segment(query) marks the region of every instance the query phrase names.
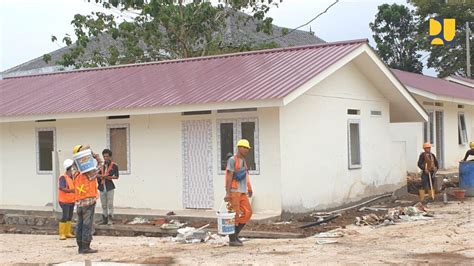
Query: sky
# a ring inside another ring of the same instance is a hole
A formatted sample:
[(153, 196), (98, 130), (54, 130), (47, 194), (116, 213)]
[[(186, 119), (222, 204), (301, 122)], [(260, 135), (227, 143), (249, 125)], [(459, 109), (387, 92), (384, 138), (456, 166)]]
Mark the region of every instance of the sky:
[[(89, 14), (93, 11), (104, 11), (100, 4), (90, 3), (85, 0), (0, 0), (0, 72), (60, 48), (61, 44), (51, 43), (51, 36), (55, 35), (60, 39), (67, 33), (73, 35), (73, 30), (70, 23), (76, 13)], [(366, 38), (370, 40), (371, 46), (375, 45), (372, 38), (372, 33), (369, 27), (369, 22), (373, 21), (379, 5), (385, 3), (390, 3), (406, 4), (406, 0), (341, 0), (320, 17), (301, 30), (309, 31), (310, 27), (315, 34), (326, 41), (335, 41)], [(274, 24), (292, 29), (307, 22), (328, 7), (334, 0), (283, 0), (279, 7), (271, 9), (268, 15), (274, 19)], [(425, 69), (425, 74), (436, 75), (433, 70)]]

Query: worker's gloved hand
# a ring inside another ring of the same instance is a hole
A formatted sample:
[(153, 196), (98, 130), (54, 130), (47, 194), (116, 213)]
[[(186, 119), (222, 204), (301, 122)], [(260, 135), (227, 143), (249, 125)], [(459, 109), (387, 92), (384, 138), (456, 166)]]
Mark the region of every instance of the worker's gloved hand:
[(227, 202), (231, 201), (230, 200), (230, 194), (226, 194), (225, 198), (224, 196), (224, 201)]
[(253, 195), (253, 191), (249, 190), (251, 191), (248, 191), (248, 197), (252, 197)]

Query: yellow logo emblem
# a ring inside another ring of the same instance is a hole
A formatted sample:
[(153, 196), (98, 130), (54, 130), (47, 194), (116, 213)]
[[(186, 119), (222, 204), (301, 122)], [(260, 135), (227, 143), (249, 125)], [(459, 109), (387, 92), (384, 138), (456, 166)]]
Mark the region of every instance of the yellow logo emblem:
[(454, 39), (456, 31), (455, 23), (455, 19), (432, 19), (432, 17), (429, 21), (429, 33), (430, 37), (431, 45), (442, 45), (446, 44), (453, 45), (454, 43)]

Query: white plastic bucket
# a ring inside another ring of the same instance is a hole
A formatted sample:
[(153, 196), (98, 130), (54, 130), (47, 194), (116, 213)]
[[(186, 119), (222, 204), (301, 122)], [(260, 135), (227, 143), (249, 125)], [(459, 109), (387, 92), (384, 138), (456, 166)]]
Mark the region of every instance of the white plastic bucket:
[(233, 212), (225, 212), (221, 212), (221, 209), (223, 204), (222, 203), (220, 209), (215, 213), (217, 214), (218, 234), (223, 235), (227, 235), (234, 234), (235, 232), (235, 213)]
[(81, 173), (85, 173), (95, 169), (95, 165), (94, 163), (95, 159), (93, 158), (92, 153), (90, 149), (88, 149), (83, 151), (79, 152), (73, 156), (73, 158), (75, 162), (78, 169)]

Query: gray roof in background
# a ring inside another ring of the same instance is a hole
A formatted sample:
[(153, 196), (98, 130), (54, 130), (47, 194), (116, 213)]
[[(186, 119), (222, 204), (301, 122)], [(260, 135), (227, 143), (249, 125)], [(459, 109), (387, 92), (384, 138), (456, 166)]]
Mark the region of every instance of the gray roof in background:
[[(256, 23), (251, 20), (244, 25), (243, 21), (238, 22), (237, 20), (243, 17), (242, 13), (229, 16), (226, 28), (223, 31), (224, 40), (227, 44), (238, 45), (246, 43), (253, 44), (260, 44), (272, 42), (276, 43), (281, 47), (287, 47), (312, 44), (324, 43), (325, 41), (316, 36), (308, 32), (298, 30), (284, 36), (280, 37), (284, 28), (279, 26), (273, 25), (273, 35), (268, 35), (261, 32), (256, 32)], [(66, 68), (55, 64), (71, 47), (64, 47), (57, 50), (50, 52), (51, 59), (47, 64), (43, 59), (43, 54), (39, 57), (6, 70), (0, 74), (4, 77), (53, 72), (72, 69), (73, 67)], [(104, 50), (115, 42), (110, 36), (104, 35), (97, 41), (90, 41), (83, 57), (90, 58), (95, 49)]]

